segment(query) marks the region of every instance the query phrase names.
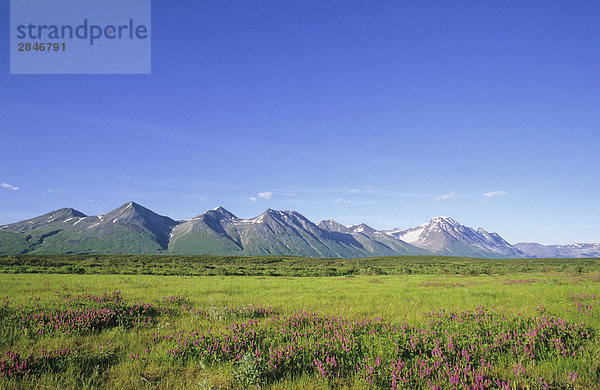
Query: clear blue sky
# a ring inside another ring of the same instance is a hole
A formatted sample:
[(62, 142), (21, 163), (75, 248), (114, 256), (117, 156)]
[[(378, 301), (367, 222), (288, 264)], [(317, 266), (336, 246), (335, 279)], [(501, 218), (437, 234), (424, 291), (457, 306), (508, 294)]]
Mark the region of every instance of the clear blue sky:
[(510, 242), (529, 241), (544, 243), (600, 242), (600, 1), (490, 1), (406, 2), (238, 1), (171, 2), (154, 0), (152, 6), (152, 75), (9, 75), (8, 1), (0, 2), (0, 49), (3, 67), (0, 77), (0, 224), (14, 222), (62, 207), (72, 207), (91, 215), (107, 212), (130, 200), (176, 219), (186, 219), (221, 204), (240, 217), (253, 217), (268, 208), (297, 210), (314, 221), (331, 218), (346, 224), (365, 222), (376, 228), (411, 227), (439, 215), (451, 216), (464, 224), (497, 232)]

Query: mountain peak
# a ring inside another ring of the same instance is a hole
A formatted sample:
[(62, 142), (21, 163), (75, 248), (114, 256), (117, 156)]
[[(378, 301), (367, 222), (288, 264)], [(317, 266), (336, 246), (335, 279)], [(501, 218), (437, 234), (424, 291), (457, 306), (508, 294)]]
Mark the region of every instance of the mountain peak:
[(448, 224), (452, 226), (460, 226), (460, 225), (457, 221), (452, 218), (445, 216), (437, 216), (439, 217), (435, 217), (430, 220), (430, 224), (444, 224), (444, 223)]
[(282, 213), (278, 210), (276, 210), (269, 208), (267, 209), (262, 213), (266, 215), (273, 214), (278, 214)]
[(237, 217), (232, 213), (223, 207), (222, 206), (218, 206), (218, 207), (212, 209), (205, 212), (206, 213), (200, 214), (203, 215), (212, 216), (221, 219), (237, 219)]
[(344, 233), (348, 233), (350, 230), (349, 228), (343, 225), (332, 219), (327, 219), (329, 220), (323, 220), (318, 223), (317, 226), (322, 229), (326, 230), (330, 232)]
[(145, 225), (149, 223), (152, 224), (157, 224), (167, 226), (174, 226), (177, 222), (168, 217), (160, 215), (149, 209), (134, 202), (131, 201), (124, 204), (118, 208), (103, 215), (99, 216), (100, 221), (109, 222), (113, 224), (128, 224), (132, 223)]
[(51, 213), (51, 214), (57, 217), (71, 218), (73, 217), (78, 218), (82, 218), (87, 216), (83, 213), (75, 209), (71, 208), (62, 208), (52, 212)]
[(120, 214), (125, 214), (148, 213), (155, 213), (150, 210), (139, 204), (132, 201), (131, 201), (122, 205), (116, 209), (106, 214), (110, 214), (112, 213), (122, 215)]
[(269, 215), (274, 216), (276, 215), (281, 216), (285, 216), (296, 215), (297, 213), (298, 212), (287, 210), (276, 210), (269, 208), (261, 215)]
[(86, 215), (72, 208), (62, 208), (50, 212), (40, 216), (0, 227), (2, 230), (15, 231), (24, 231), (39, 228), (45, 226), (58, 224), (62, 225), (66, 223), (71, 224), (81, 219), (86, 217)]
[(364, 223), (356, 225), (351, 225), (347, 226), (339, 223), (332, 219), (328, 220), (323, 220), (318, 223), (317, 226), (323, 229), (332, 232), (352, 234), (355, 233), (374, 234), (378, 231)]
[(371, 227), (364, 223), (361, 223), (361, 224), (353, 226), (350, 228), (353, 232), (358, 233), (375, 233), (376, 231), (375, 229)]
[(496, 233), (490, 233), (481, 228), (475, 230), (461, 224), (452, 218), (444, 216), (433, 217), (427, 224), (403, 230), (397, 229), (386, 232), (387, 234), (421, 248), (427, 249), (439, 254), (455, 256), (486, 257), (524, 257), (524, 253), (512, 246)]

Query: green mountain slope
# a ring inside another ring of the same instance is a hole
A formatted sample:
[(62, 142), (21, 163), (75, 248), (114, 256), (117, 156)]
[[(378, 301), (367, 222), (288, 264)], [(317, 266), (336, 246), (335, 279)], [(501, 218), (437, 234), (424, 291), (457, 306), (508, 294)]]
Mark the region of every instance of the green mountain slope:
[(398, 254), (430, 254), (430, 252), (410, 245), (383, 234), (380, 240), (375, 234), (350, 234), (329, 231), (316, 225), (297, 212), (268, 210), (256, 218), (248, 219), (240, 219), (228, 211), (220, 207), (200, 215), (177, 226), (173, 231), (168, 251), (174, 254), (207, 254), (211, 253), (249, 255), (290, 255), (316, 257), (334, 257), (355, 258), (367, 256)]
[(319, 227), (297, 212), (268, 210), (253, 219), (241, 219), (221, 207), (208, 211), (189, 220), (179, 222), (157, 214), (133, 202), (129, 202), (111, 212), (97, 216), (88, 216), (76, 210), (65, 208), (31, 219), (8, 225), (0, 226), (0, 254), (76, 254), (95, 253), (118, 254), (158, 254), (279, 255), (314, 257), (331, 257), (354, 258), (389, 255), (411, 255), (430, 254), (429, 251), (415, 247), (364, 225), (359, 225), (348, 231)]
[(157, 214), (133, 202), (130, 202), (102, 216), (89, 216), (72, 209), (62, 209), (31, 219), (0, 227), (0, 254), (28, 253), (33, 254), (94, 253), (130, 253), (151, 254), (160, 253), (168, 246), (169, 234), (172, 228), (177, 222)]

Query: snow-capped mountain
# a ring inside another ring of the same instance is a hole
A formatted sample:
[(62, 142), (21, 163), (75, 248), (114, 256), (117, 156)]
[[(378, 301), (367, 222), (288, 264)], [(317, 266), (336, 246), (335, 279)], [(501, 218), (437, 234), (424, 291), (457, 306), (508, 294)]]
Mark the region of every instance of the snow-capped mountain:
[(316, 225), (321, 228), (331, 232), (346, 233), (351, 234), (355, 233), (372, 234), (379, 234), (383, 233), (363, 223), (356, 225), (342, 225), (334, 220), (330, 219), (321, 221)]
[(394, 237), (413, 245), (442, 255), (459, 256), (508, 258), (513, 257), (527, 257), (524, 253), (511, 245), (496, 233), (490, 233), (481, 228), (475, 230), (469, 227), (462, 225), (452, 218), (446, 217), (435, 217), (427, 223), (409, 229), (393, 229), (384, 232)]
[[(156, 213), (133, 202), (129, 202), (110, 212), (95, 216), (88, 216), (76, 210), (67, 208), (57, 210), (38, 217), (8, 225), (0, 226), (0, 254), (123, 253), (135, 253), (263, 255), (289, 255), (315, 257), (336, 257), (351, 258), (388, 255), (432, 254), (427, 251), (393, 238), (363, 224), (347, 228), (341, 225), (332, 230), (319, 227), (296, 211), (267, 210), (260, 215), (249, 219), (239, 218), (221, 206), (184, 221), (176, 221)], [(337, 224), (333, 220), (331, 226)]]
[(381, 237), (375, 237), (375, 230), (365, 225), (350, 229), (331, 220), (331, 230), (316, 225), (296, 211), (283, 211), (269, 209), (259, 216), (249, 219), (242, 219), (220, 207), (183, 222), (173, 229), (168, 250), (171, 253), (181, 253), (190, 254), (205, 253), (259, 255), (275, 254), (320, 257), (345, 257), (350, 258), (381, 255), (416, 254), (427, 254), (428, 252), (382, 234), (378, 233)]
[(524, 252), (528, 257), (549, 258), (585, 258), (600, 257), (600, 243), (579, 243), (567, 245), (543, 245), (535, 243), (518, 243), (513, 246)]
[(384, 255), (405, 254), (420, 255), (433, 254), (430, 251), (416, 247), (405, 242), (392, 237), (369, 226), (363, 223), (358, 225), (345, 226), (331, 219), (321, 221), (316, 225), (320, 228), (331, 233), (340, 240), (349, 243), (371, 253), (377, 253)]
[(497, 258), (532, 257), (600, 257), (600, 244), (544, 245), (533, 243), (508, 244), (498, 233), (490, 233), (481, 228), (475, 230), (447, 217), (436, 217), (427, 223), (411, 228), (379, 231), (365, 224), (344, 225), (330, 219), (315, 224), (296, 211), (267, 210), (254, 218), (242, 219), (220, 206), (186, 220), (178, 221), (158, 214), (134, 202), (129, 202), (103, 215), (90, 216), (71, 208), (64, 208), (33, 218), (0, 227), (0, 255), (27, 254), (109, 253), (114, 254), (140, 253), (145, 254), (209, 254), (232, 255), (289, 255), (315, 257), (335, 257), (352, 258), (374, 256), (417, 255), (437, 254), (442, 255)]

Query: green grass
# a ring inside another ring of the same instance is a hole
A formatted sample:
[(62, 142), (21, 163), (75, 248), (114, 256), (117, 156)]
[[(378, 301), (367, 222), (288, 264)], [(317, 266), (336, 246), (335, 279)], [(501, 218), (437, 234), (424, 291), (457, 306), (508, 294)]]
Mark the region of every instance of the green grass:
[[(164, 352), (174, 341), (155, 343), (152, 338), (198, 331), (225, 335), (231, 323), (248, 321), (247, 314), (230, 314), (224, 309), (257, 305), (269, 306), (282, 319), (299, 310), (315, 312), (325, 317), (340, 317), (348, 321), (378, 317), (386, 324), (407, 324), (417, 327), (425, 326), (429, 319), (423, 314), (444, 308), (447, 312), (470, 310), (483, 306), (492, 312), (511, 318), (559, 317), (570, 323), (582, 324), (596, 335), (585, 347), (590, 351), (572, 358), (553, 357), (551, 350), (547, 356), (526, 364), (527, 376), (515, 376), (514, 367), (519, 362), (508, 354), (500, 354), (493, 373), (496, 377), (511, 379), (512, 386), (535, 388), (539, 376), (555, 388), (600, 388), (597, 354), (600, 331), (600, 306), (594, 306), (587, 310), (585, 305), (594, 304), (600, 294), (600, 276), (596, 260), (551, 259), (543, 260), (495, 260), (419, 257), (348, 260), (275, 257), (246, 258), (232, 257), (105, 256), (37, 257), (0, 258), (0, 295), (8, 299), (8, 305), (0, 310), (0, 353), (3, 357), (7, 351), (18, 351), (22, 357), (29, 355), (39, 356), (41, 350), (80, 349), (63, 360), (38, 368), (31, 374), (0, 379), (0, 388), (228, 388), (240, 388), (242, 384), (264, 388), (366, 388), (369, 384), (359, 375), (351, 375), (339, 380), (326, 380), (310, 369), (289, 372), (280, 377), (271, 375), (249, 363), (223, 357), (217, 362), (200, 359), (185, 360), (169, 358)], [(187, 310), (180, 311), (181, 304), (165, 304), (173, 311), (154, 314), (149, 324), (107, 326), (93, 330), (68, 333), (61, 331), (39, 335), (22, 333), (20, 324), (12, 315), (19, 312), (32, 313), (38, 310), (62, 309), (79, 301), (61, 301), (60, 297), (84, 294), (100, 295), (120, 291), (127, 311), (138, 301), (150, 302), (177, 295), (187, 297), (184, 305), (219, 315), (210, 317)], [(255, 272), (260, 276), (178, 276), (160, 275), (176, 270), (179, 265), (183, 273), (211, 270), (216, 272), (226, 267)], [(346, 268), (359, 271), (327, 277), (289, 276), (296, 274), (309, 275), (321, 270), (324, 275)], [(75, 267), (75, 272), (83, 270), (83, 274), (60, 274), (42, 273), (54, 271), (67, 272), (66, 267)], [(136, 275), (141, 268), (157, 270), (156, 275)], [(258, 327), (267, 326), (268, 318), (256, 317)], [(571, 370), (580, 376), (573, 383), (566, 379)], [(366, 346), (376, 345), (366, 336), (362, 336)], [(23, 266), (26, 273), (7, 273)], [(387, 380), (383, 373), (378, 378), (380, 385)], [(259, 380), (251, 380), (256, 369)], [(273, 272), (284, 276), (263, 276)], [(572, 293), (585, 298), (573, 299)], [(113, 274), (99, 274), (111, 269)], [(487, 271), (471, 275), (476, 270)]]

